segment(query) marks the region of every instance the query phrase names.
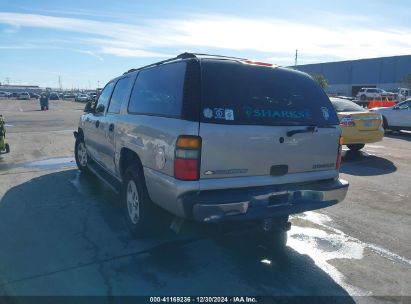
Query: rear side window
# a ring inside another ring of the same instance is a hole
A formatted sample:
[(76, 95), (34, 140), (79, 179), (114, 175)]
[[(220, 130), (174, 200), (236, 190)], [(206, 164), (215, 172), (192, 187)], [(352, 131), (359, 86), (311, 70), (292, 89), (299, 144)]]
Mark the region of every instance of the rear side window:
[(206, 60), (202, 61), (202, 76), (203, 92), (201, 122), (215, 123), (249, 125), (311, 125), (338, 124), (337, 116), (326, 94), (312, 79), (302, 74), (278, 68), (270, 68), (220, 60)]
[(119, 113), (122, 104), (128, 97), (131, 79), (130, 77), (126, 77), (119, 80), (118, 81), (113, 92), (108, 110), (109, 113)]
[(128, 110), (130, 113), (154, 115), (170, 117), (180, 117), (182, 112), (183, 94), (186, 66), (186, 62), (174, 63), (166, 64), (140, 71), (135, 82), (130, 99)]

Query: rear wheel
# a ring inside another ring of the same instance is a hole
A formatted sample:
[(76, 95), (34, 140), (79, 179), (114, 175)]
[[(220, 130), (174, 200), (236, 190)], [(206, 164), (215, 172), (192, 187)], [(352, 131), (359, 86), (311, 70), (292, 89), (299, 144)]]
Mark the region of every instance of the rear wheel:
[(358, 151), (362, 149), (365, 145), (366, 144), (350, 144), (352, 145), (347, 145), (348, 148), (353, 151)]
[(85, 145), (84, 140), (82, 137), (78, 137), (75, 142), (75, 159), (77, 166), (80, 171), (89, 173), (89, 170), (87, 166), (88, 158), (87, 150)]
[(364, 101), (367, 99), (366, 95), (361, 95), (360, 98), (363, 102)]
[(126, 169), (123, 187), (123, 196), (124, 212), (129, 229), (133, 236), (140, 238), (148, 237), (152, 235), (154, 231), (154, 223), (159, 220), (154, 216), (154, 206), (148, 196), (142, 171), (137, 165), (131, 165)]
[(388, 123), (386, 117), (383, 116), (383, 129), (386, 131), (388, 128)]
[(5, 144), (5, 149), (6, 153), (9, 153), (10, 151), (10, 147), (8, 143)]

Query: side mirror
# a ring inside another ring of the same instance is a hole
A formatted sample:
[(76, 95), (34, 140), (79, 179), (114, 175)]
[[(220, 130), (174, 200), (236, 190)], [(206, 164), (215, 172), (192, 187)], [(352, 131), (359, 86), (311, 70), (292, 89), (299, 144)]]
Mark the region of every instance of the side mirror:
[(85, 106), (84, 111), (86, 113), (90, 113), (94, 112), (94, 111), (93, 107), (92, 102), (87, 102)]
[(103, 113), (105, 110), (105, 106), (102, 104), (100, 104), (100, 106), (99, 104), (95, 110), (95, 113)]

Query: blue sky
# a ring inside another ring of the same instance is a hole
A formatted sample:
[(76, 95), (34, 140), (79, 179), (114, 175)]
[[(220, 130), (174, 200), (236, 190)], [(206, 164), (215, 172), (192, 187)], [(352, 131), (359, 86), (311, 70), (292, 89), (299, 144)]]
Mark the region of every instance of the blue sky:
[(298, 64), (411, 54), (411, 12), (408, 1), (268, 1), (263, 0), (245, 1), (240, 0), (200, 1), (107, 0), (93, 1), (81, 0), (64, 1), (46, 0), (26, 1), (18, 0), (10, 1), (0, 0), (0, 82), (57, 87), (59, 75), (64, 88), (95, 88), (131, 68), (137, 67), (188, 51), (237, 56), (266, 61), (285, 66), (294, 64), (295, 49), (299, 51)]

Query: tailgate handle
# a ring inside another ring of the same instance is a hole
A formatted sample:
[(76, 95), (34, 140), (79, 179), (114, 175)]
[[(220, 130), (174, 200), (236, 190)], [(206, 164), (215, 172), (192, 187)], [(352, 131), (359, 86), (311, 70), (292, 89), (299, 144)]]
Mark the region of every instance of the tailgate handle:
[(284, 175), (288, 173), (288, 165), (272, 165), (270, 169), (270, 175), (273, 176), (280, 176)]

